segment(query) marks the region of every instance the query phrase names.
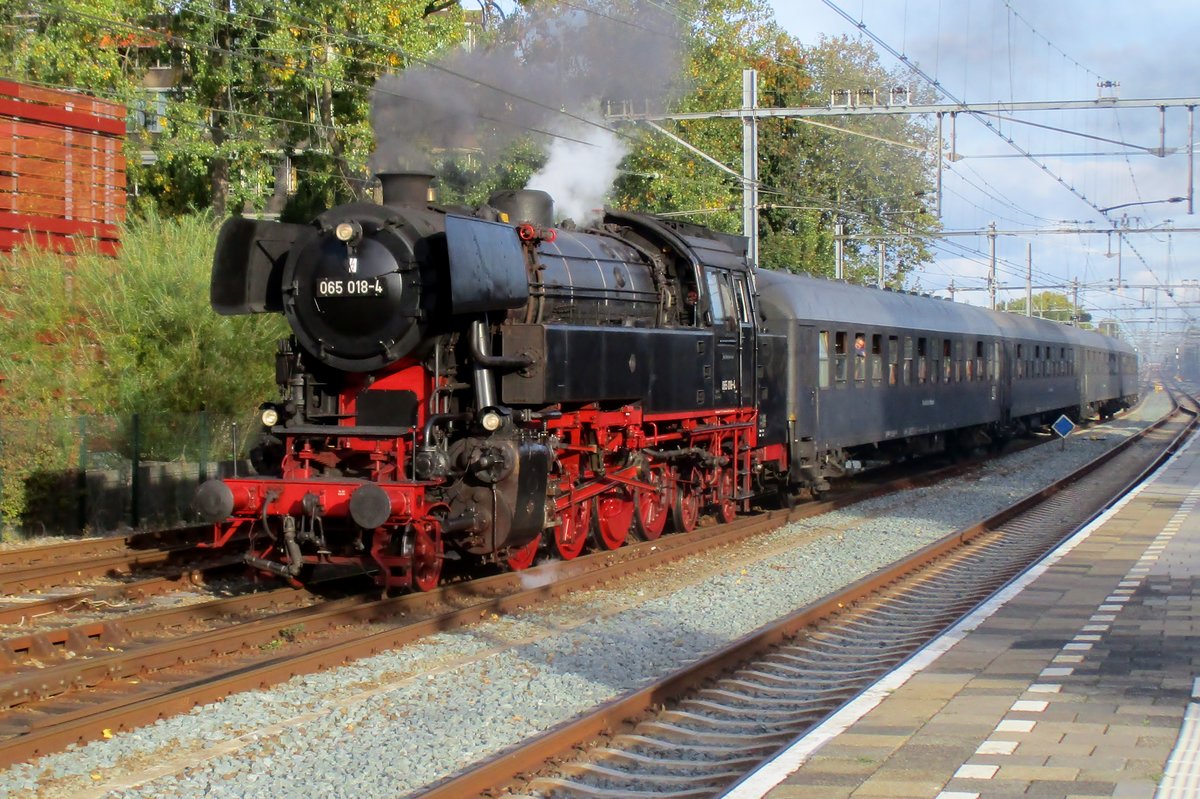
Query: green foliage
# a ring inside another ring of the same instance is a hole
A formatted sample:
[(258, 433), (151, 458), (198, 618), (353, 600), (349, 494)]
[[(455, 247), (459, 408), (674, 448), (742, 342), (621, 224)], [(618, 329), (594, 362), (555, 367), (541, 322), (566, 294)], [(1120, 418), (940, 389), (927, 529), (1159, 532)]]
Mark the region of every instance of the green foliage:
[[(259, 401), (274, 394), (274, 374), (267, 354), (286, 329), (280, 316), (218, 317), (209, 306), (209, 274), (216, 229), (207, 214), (165, 220), (152, 215), (124, 226), (120, 258), (89, 254), (69, 258), (38, 250), (19, 251), (0, 264), (0, 339), (5, 342), (0, 362), (0, 525), (28, 524), (35, 508), (40, 519), (65, 517), (53, 505), (74, 502), (72, 469), (80, 468), (85, 442), (122, 459), (131, 456), (129, 421), (134, 413), (142, 415), (139, 451), (144, 458), (171, 460), (229, 453), (228, 416), (247, 418)], [(198, 432), (195, 411), (209, 410), (207, 433)], [(88, 422), (74, 417), (108, 416)]]
[[(1074, 322), (1083, 329), (1092, 329), (1090, 314), (1075, 306), (1066, 295), (1049, 290), (1033, 294), (1032, 316), (1062, 323)], [(1023, 296), (1006, 302), (998, 303), (997, 309), (1023, 315), (1026, 311), (1026, 301)]]
[(124, 101), (132, 97), (144, 67), (129, 59), (129, 48), (138, 37), (129, 28), (103, 23), (103, 20), (144, 19), (150, 12), (153, 0), (57, 0), (53, 3), (35, 3), (30, 0), (14, 0), (0, 5), (0, 74), (9, 79), (85, 88), (94, 93)]
[[(367, 181), (366, 160), (374, 144), (369, 118), (369, 97), (376, 78), (461, 41), (466, 31), (458, 4), (417, 0), (361, 0), (349, 6), (315, 0), (181, 0), (63, 0), (50, 4), (20, 0), (0, 5), (0, 76), (79, 89), (135, 107), (147, 107), (153, 95), (141, 87), (151, 68), (167, 68), (174, 78), (165, 114), (151, 113), (162, 132), (136, 131), (126, 140), (130, 182), (139, 188), (135, 208), (154, 207), (168, 216), (210, 208), (217, 219), (244, 207), (281, 211), (286, 197), (276, 174), (287, 157), (293, 159), (300, 206), (294, 213), (359, 197)], [(141, 151), (153, 153), (152, 163), (142, 165)]]
[(272, 392), (273, 374), (263, 355), (284, 331), (282, 320), (273, 316), (222, 318), (213, 313), (208, 302), (208, 282), (216, 229), (207, 215), (165, 220), (152, 214), (124, 227), (121, 254), (117, 260), (91, 253), (68, 261), (60, 256), (33, 249), (15, 254), (0, 280), (0, 304), (7, 312), (0, 320), (0, 336), (7, 344), (0, 356), (0, 374), (6, 375), (0, 400), (0, 418), (60, 415), (211, 411), (224, 414), (244, 409)]
[[(759, 144), (761, 261), (764, 267), (832, 275), (834, 257), (834, 226), (839, 220), (845, 225), (848, 276), (873, 283), (877, 268), (875, 244), (860, 244), (854, 235), (888, 233), (924, 234), (939, 227), (922, 199), (932, 195), (933, 139), (927, 127), (904, 117), (869, 117), (850, 120), (828, 119), (820, 122), (864, 135), (833, 130), (796, 119), (769, 119), (760, 121)], [(825, 39), (807, 48), (775, 26), (767, 6), (759, 0), (695, 0), (681, 4), (698, 21), (686, 71), (686, 93), (672, 110), (687, 112), (741, 107), (743, 68), (759, 70), (759, 103), (766, 108), (828, 105), (831, 90), (904, 85), (903, 75), (886, 71), (869, 45), (847, 39)], [(626, 161), (629, 173), (619, 183), (621, 203), (656, 211), (694, 210), (691, 220), (732, 232), (741, 232), (741, 183), (661, 135), (649, 134)], [(735, 118), (666, 123), (675, 134), (740, 173), (741, 125)], [(886, 254), (889, 283), (900, 286), (913, 267), (932, 258), (919, 236), (900, 236), (889, 241)]]

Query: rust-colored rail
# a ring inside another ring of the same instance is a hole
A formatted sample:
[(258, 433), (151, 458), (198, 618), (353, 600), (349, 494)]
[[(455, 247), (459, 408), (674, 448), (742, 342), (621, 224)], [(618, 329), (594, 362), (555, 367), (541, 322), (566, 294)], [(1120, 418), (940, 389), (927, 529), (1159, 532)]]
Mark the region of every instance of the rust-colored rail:
[(1032, 508), (1092, 472), (1183, 413), (1190, 417), (1149, 468), (1142, 470), (1108, 501), (1110, 505), (1169, 457), (1196, 427), (1196, 412), (1177, 407), (1171, 413), (1050, 486), (1030, 494), (1008, 508), (976, 524), (946, 536), (903, 559), (734, 642), (689, 667), (633, 693), (605, 703), (593, 711), (550, 730), (487, 761), (421, 791), (421, 799), (453, 799), (489, 795), (520, 777), (538, 771), (554, 760), (568, 757), (576, 750), (689, 693), (707, 681), (730, 672), (826, 618), (938, 560)]
[[(553, 562), (521, 573), (500, 575), (445, 587), (437, 591), (371, 602), (363, 601), (298, 610), (175, 641), (106, 654), (88, 661), (0, 681), (0, 693), (6, 693), (9, 707), (83, 686), (113, 688), (101, 706), (76, 705), (52, 714), (10, 714), (0, 722), (11, 738), (0, 743), (0, 765), (7, 765), (99, 737), (109, 731), (129, 729), (242, 690), (265, 687), (301, 674), (344, 664), (355, 659), (400, 646), (434, 632), (472, 624), (494, 613), (505, 613), (690, 556), (710, 548), (728, 545), (791, 522), (893, 491), (931, 483), (964, 470), (961, 465), (859, 491), (825, 502), (807, 504), (791, 512), (777, 511), (740, 519), (731, 525), (698, 530), (687, 536), (667, 537), (567, 562)], [(331, 641), (290, 643), (271, 656), (283, 630), (303, 626), (305, 634), (345, 627), (346, 635)], [(348, 637), (365, 623), (388, 624), (388, 628), (366, 636)], [(163, 672), (173, 669), (185, 673), (172, 684)], [(139, 678), (155, 673), (153, 689)], [(128, 683), (138, 680), (137, 694)]]
[[(0, 767), (101, 737), (106, 731), (125, 730), (214, 701), (234, 692), (269, 686), (301, 674), (337, 666), (408, 643), (438, 631), (474, 624), (492, 614), (501, 614), (583, 590), (721, 546), (727, 546), (795, 520), (807, 518), (872, 497), (936, 481), (965, 468), (958, 465), (798, 507), (791, 511), (773, 511), (742, 518), (729, 525), (699, 529), (686, 536), (669, 536), (566, 562), (551, 562), (524, 572), (502, 574), (444, 587), (436, 591), (375, 601), (347, 600), (342, 606), (320, 605), (156, 645), (106, 653), (82, 663), (71, 662), (45, 670), (0, 680), (0, 698), (10, 707), (91, 686), (128, 688), (97, 706), (75, 705), (52, 715), (12, 713), (0, 719), (0, 732), (13, 736), (0, 743)], [(355, 631), (365, 623), (396, 625), (377, 633), (303, 647), (289, 646), (285, 655), (264, 656), (283, 629), (301, 628), (306, 634), (339, 628)], [(182, 665), (188, 668), (188, 678), (183, 684), (169, 684), (161, 671)], [(222, 666), (203, 669), (214, 673), (197, 676), (196, 669), (216, 657), (225, 658)], [(140, 679), (155, 673), (154, 688)]]

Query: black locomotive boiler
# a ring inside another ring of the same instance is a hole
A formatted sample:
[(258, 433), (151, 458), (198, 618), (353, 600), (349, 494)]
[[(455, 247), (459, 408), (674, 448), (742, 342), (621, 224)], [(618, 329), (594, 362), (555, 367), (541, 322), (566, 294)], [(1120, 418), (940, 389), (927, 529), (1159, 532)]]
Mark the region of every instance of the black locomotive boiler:
[(567, 560), (583, 551), (693, 529), (704, 510), (729, 521), (762, 492), (823, 491), (829, 479), (868, 461), (999, 441), (1057, 417), (1111, 413), (1136, 399), (1136, 358), (1127, 344), (1096, 334), (930, 299), (751, 268), (743, 238), (648, 215), (608, 211), (595, 227), (554, 226), (551, 197), (534, 191), (503, 192), (479, 208), (443, 207), (430, 202), (429, 175), (382, 175), (383, 204), (357, 203), (331, 208), (306, 226), (232, 218), (222, 228), (214, 260), (211, 303), (220, 314), (282, 312), (294, 332), (275, 354), (280, 397), (262, 406), (262, 439), (253, 456), (258, 475), (207, 482), (197, 493), (196, 508), (214, 526), (216, 547), (243, 533), (252, 541), (247, 561), (260, 570), (301, 582), (321, 564), (361, 567), (388, 589), (431, 589), (448, 557), (526, 568), (542, 551)]

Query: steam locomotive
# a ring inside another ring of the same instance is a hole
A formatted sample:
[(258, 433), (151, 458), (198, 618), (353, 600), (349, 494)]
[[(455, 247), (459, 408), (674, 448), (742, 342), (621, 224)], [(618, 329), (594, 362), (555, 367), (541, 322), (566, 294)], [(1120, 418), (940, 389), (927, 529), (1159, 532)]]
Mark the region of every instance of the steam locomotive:
[(501, 192), (477, 209), (433, 205), (428, 174), (380, 175), (383, 202), (339, 205), (304, 225), (233, 218), (219, 232), (211, 283), (212, 306), (220, 314), (283, 313), (293, 332), (275, 353), (279, 399), (262, 405), (262, 437), (252, 456), (258, 475), (207, 481), (196, 493), (194, 507), (214, 528), (213, 547), (248, 538), (248, 564), (299, 584), (324, 565), (362, 568), (385, 590), (428, 590), (437, 585), (447, 557), (525, 569), (543, 552), (562, 559), (693, 528), (704, 511), (730, 521), (757, 497), (827, 490), (829, 478), (909, 454), (994, 444), (1058, 417), (1106, 415), (1136, 402), (1136, 354), (1126, 344), (1099, 334), (931, 299), (751, 268), (743, 238), (649, 215), (608, 210), (596, 226), (554, 225), (552, 198), (535, 190)]

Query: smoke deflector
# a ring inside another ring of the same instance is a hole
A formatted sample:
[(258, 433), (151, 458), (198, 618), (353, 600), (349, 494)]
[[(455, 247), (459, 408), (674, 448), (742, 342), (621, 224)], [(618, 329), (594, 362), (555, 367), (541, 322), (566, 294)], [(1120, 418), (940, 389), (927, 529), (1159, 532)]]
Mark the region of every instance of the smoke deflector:
[(449, 263), (452, 311), (455, 315), (523, 307), (528, 300), (529, 292), (524, 249), (513, 226), (452, 214), (446, 216), (445, 226)]

